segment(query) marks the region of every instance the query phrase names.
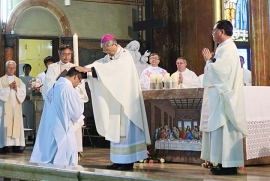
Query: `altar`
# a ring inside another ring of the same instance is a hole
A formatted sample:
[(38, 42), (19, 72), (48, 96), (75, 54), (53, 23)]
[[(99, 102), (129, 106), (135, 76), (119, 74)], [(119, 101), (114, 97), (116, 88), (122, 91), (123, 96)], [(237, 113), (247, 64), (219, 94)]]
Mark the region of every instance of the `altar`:
[[(152, 141), (151, 149), (156, 150), (159, 157), (161, 157), (170, 162), (201, 163), (200, 157), (201, 143), (200, 137), (193, 139), (191, 138), (187, 140), (185, 136), (189, 127), (190, 131), (193, 132), (195, 127), (199, 128), (200, 120), (200, 116), (203, 94), (203, 88), (193, 88), (189, 89), (173, 89), (147, 90), (143, 91), (151, 139)], [(270, 87), (248, 86), (244, 88), (245, 99), (246, 117), (248, 125), (248, 135), (244, 140), (244, 147), (245, 165), (268, 164), (270, 163), (270, 113), (269, 109), (270, 105), (270, 98), (269, 98)], [(161, 129), (162, 133), (157, 134)], [(159, 137), (156, 135), (164, 135)]]

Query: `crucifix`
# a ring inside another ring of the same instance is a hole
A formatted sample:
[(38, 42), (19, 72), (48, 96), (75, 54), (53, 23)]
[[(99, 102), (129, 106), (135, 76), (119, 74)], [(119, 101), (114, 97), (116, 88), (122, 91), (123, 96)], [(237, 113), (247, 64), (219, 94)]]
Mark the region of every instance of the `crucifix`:
[(143, 21), (133, 22), (133, 30), (135, 31), (139, 31), (146, 30), (146, 49), (150, 51), (151, 52), (153, 52), (153, 30), (154, 28), (158, 28), (165, 27), (166, 23), (166, 21), (164, 17), (159, 19), (153, 19), (153, 0), (146, 0), (145, 3), (145, 19), (147, 20)]

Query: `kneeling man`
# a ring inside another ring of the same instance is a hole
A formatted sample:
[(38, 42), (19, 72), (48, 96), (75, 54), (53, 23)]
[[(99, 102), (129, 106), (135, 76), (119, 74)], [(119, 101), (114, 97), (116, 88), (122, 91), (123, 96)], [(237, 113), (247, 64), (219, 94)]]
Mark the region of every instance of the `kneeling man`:
[(66, 76), (67, 77), (60, 77), (56, 83), (50, 88), (46, 96), (45, 102), (40, 124), (36, 141), (30, 160), (30, 162), (45, 163), (49, 163), (59, 165), (78, 165), (78, 158), (76, 141), (75, 134), (74, 123), (82, 121), (84, 117), (83, 114), (84, 108), (84, 104), (75, 89), (81, 82), (82, 78), (82, 73), (76, 70), (75, 67), (71, 67)]

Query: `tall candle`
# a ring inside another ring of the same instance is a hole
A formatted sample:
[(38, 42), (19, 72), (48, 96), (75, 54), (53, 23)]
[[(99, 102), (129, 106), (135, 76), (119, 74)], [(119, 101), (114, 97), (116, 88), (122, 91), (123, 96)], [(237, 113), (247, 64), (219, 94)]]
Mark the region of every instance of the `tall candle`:
[(170, 74), (168, 73), (167, 72), (164, 76), (164, 82), (170, 82)]
[(156, 83), (156, 76), (153, 74), (151, 74), (150, 77), (150, 83)]
[(162, 74), (158, 74), (157, 77), (157, 83), (161, 83), (162, 81)]
[(177, 73), (176, 73), (172, 75), (172, 82), (178, 82), (178, 77)]
[(74, 59), (74, 63), (77, 67), (79, 65), (78, 50), (78, 35), (77, 37), (76, 32), (73, 36), (73, 51)]

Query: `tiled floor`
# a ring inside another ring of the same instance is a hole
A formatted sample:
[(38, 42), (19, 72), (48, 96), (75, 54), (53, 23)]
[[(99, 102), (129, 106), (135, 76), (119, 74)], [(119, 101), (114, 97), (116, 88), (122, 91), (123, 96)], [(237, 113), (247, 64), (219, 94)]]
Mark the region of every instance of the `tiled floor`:
[[(85, 158), (78, 163), (85, 168), (85, 171), (93, 172), (98, 174), (115, 175), (119, 175), (134, 178), (136, 181), (136, 178), (158, 180), (176, 180), (183, 181), (181, 180), (196, 181), (232, 181), (236, 180), (243, 181), (265, 181), (270, 180), (270, 165), (249, 166), (244, 168), (244, 170), (240, 170), (238, 175), (232, 176), (216, 176), (211, 174), (209, 169), (203, 168), (199, 165), (191, 164), (187, 164), (165, 163), (164, 164), (156, 163), (151, 164), (147, 163), (136, 163), (133, 171), (123, 172), (125, 171), (114, 171), (105, 169), (106, 165), (111, 164), (109, 157), (109, 149), (91, 148), (84, 148), (84, 154)], [(24, 153), (20, 154), (10, 154), (0, 155), (0, 159), (18, 160), (28, 162), (31, 154), (31, 149), (27, 148)]]

